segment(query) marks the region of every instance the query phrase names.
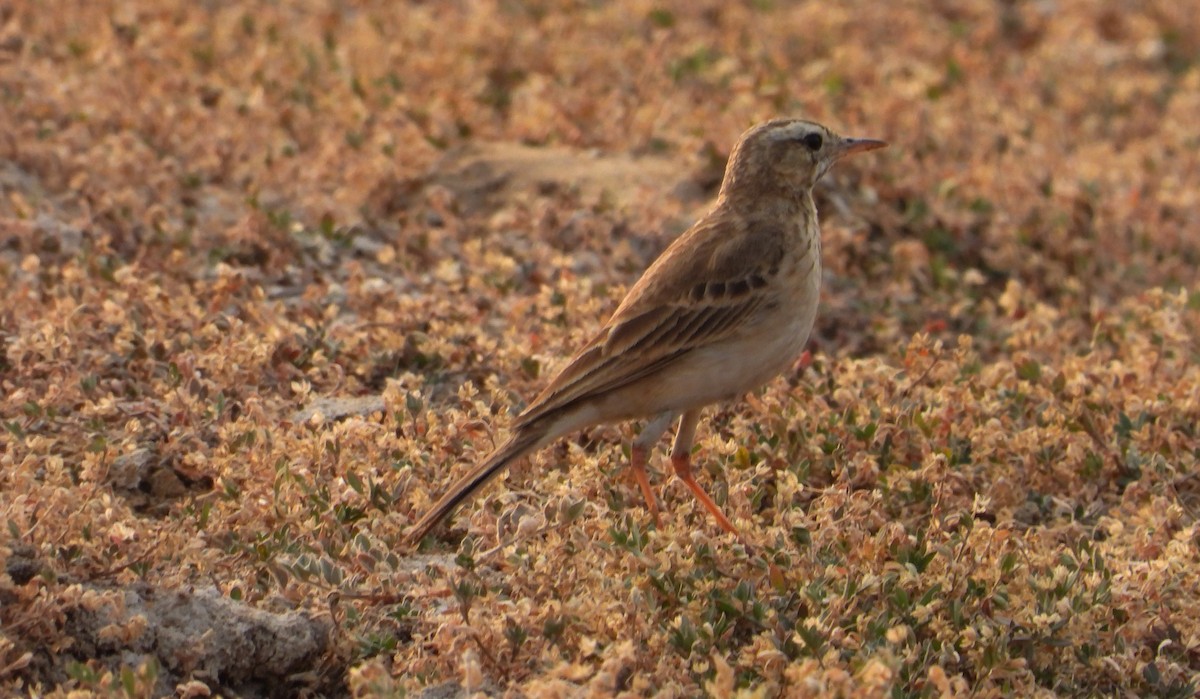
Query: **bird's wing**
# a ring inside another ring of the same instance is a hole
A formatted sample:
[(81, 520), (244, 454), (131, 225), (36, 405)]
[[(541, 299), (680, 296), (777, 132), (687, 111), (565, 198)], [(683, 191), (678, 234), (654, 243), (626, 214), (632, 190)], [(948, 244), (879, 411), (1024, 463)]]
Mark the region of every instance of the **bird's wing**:
[(675, 241), (633, 287), (608, 323), (569, 363), (518, 419), (526, 425), (552, 412), (595, 398), (658, 372), (690, 352), (736, 335), (759, 307), (775, 301), (779, 265), (788, 238), (779, 227), (740, 225), (715, 213)]

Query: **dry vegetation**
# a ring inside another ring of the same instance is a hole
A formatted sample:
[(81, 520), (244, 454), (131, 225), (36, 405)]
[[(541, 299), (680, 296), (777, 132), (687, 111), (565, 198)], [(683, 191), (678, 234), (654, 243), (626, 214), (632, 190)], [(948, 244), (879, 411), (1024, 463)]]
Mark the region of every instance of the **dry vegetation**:
[[(12, 0), (0, 7), (0, 693), (203, 696), (207, 693), (452, 696), (462, 688), (509, 696), (730, 696), (1194, 696), (1200, 683), (1200, 208), (1200, 14), (1178, 0), (1020, 2), (516, 2)], [(803, 114), (851, 134), (889, 139), (892, 148), (843, 164), (818, 195), (825, 222), (826, 295), (811, 355), (761, 392), (717, 410), (700, 434), (700, 476), (757, 547), (745, 552), (659, 467), (665, 527), (655, 531), (624, 468), (632, 425), (596, 429), (548, 449), (503, 479), (418, 552), (399, 546), (402, 531), (463, 467), (487, 451), (560, 360), (598, 326), (648, 261), (704, 207), (735, 137), (754, 120)]]

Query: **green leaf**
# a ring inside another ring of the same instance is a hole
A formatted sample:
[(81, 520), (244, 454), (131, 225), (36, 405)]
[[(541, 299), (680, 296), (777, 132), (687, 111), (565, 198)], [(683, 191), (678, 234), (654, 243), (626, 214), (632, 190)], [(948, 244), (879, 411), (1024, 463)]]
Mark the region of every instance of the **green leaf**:
[(1031, 359), (1021, 363), (1017, 367), (1017, 375), (1021, 379), (1032, 383), (1038, 381), (1041, 375), (1041, 365), (1035, 360)]

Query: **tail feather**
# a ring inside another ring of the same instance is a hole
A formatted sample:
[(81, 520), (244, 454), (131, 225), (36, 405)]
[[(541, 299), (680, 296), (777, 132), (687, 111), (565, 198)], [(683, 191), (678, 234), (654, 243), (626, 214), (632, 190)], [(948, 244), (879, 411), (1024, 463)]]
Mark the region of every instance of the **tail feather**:
[(543, 444), (549, 437), (547, 427), (535, 423), (520, 428), (512, 437), (494, 451), (481, 463), (455, 483), (437, 502), (405, 535), (406, 542), (412, 545), (419, 543), (434, 527), (447, 517), (462, 503), (471, 497), (483, 486), (512, 462)]

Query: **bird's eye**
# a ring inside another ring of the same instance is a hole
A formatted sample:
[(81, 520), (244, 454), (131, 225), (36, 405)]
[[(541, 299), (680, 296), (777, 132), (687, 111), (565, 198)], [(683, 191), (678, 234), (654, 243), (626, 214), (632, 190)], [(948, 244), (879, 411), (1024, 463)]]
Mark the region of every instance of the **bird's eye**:
[(822, 136), (817, 133), (809, 133), (801, 139), (802, 143), (813, 152), (818, 151), (822, 147), (823, 141)]

